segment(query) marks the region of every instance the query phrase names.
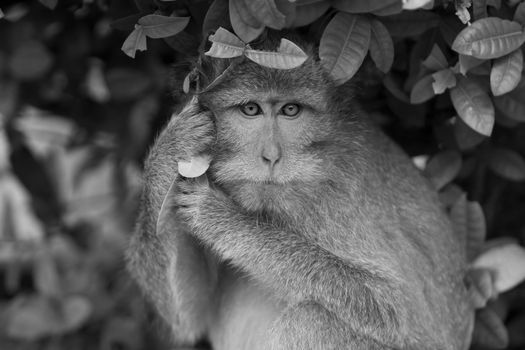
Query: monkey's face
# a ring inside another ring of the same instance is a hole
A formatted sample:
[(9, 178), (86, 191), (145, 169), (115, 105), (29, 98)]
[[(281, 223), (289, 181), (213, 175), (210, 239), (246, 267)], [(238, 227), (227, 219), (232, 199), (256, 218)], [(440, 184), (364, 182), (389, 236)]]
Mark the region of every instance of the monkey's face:
[(200, 98), (204, 105), (213, 112), (216, 124), (217, 138), (211, 170), (212, 175), (218, 183), (230, 189), (255, 191), (261, 194), (265, 193), (270, 197), (288, 190), (293, 186), (302, 186), (306, 183), (317, 183), (326, 179), (329, 174), (330, 160), (325, 148), (333, 141), (337, 126), (327, 111), (327, 90), (325, 78), (310, 69), (308, 77), (300, 70), (283, 71), (266, 69), (249, 65), (239, 67), (239, 73), (219, 89)]

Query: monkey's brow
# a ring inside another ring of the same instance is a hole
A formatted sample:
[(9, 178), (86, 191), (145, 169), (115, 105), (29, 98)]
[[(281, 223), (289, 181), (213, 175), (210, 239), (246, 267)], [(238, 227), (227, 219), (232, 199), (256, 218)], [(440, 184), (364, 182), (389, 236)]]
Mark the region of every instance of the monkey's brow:
[(274, 90), (268, 91), (248, 91), (237, 88), (232, 88), (222, 92), (227, 94), (230, 98), (228, 100), (234, 105), (241, 105), (250, 102), (263, 102), (272, 104), (285, 103), (287, 102), (292, 103), (297, 103), (313, 110), (320, 110), (324, 104), (324, 99), (318, 92), (308, 89), (295, 89), (286, 92)]

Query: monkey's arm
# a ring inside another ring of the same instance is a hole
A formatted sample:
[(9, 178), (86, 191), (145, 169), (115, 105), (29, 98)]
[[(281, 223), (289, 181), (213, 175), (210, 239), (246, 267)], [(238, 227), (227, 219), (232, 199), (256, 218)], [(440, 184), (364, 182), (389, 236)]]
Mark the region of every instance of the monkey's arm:
[(128, 249), (128, 269), (160, 313), (172, 328), (176, 341), (189, 344), (201, 337), (206, 326), (205, 313), (209, 310), (216, 277), (213, 266), (208, 265), (203, 249), (194, 238), (188, 234), (188, 227), (180, 218), (174, 215), (165, 219), (171, 221), (164, 225), (170, 228), (168, 232), (156, 233), (156, 226), (163, 200), (177, 174), (177, 160), (186, 159), (193, 154), (201, 152), (212, 142), (213, 126), (208, 117), (191, 106), (172, 119), (164, 131), (160, 134), (150, 152), (145, 165), (143, 194), (136, 229)]
[(361, 332), (385, 344), (398, 348), (403, 347), (408, 331), (407, 326), (406, 297), (402, 294), (406, 288), (396, 284), (396, 280), (371, 269), (363, 263), (345, 260), (301, 236), (292, 232), (287, 232), (268, 224), (256, 222), (253, 218), (241, 212), (231, 200), (213, 190), (183, 182), (181, 188), (183, 195), (178, 197), (179, 211), (188, 221), (192, 229), (192, 233), (217, 252), (222, 259), (228, 260), (275, 290), (277, 295), (293, 304), (303, 301), (315, 301), (349, 324), (355, 331)]

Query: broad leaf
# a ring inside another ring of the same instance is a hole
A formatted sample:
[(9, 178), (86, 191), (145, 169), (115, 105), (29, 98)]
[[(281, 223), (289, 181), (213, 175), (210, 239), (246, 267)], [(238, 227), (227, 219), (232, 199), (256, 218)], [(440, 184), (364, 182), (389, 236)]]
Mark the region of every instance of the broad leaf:
[(436, 71), (448, 68), (448, 63), (443, 53), (437, 44), (434, 44), (434, 45), (430, 54), (426, 59), (422, 62), (423, 66), (430, 70), (435, 71)]
[(377, 19), (373, 19), (371, 22), (371, 35), (369, 48), (370, 52), (370, 56), (375, 63), (378, 69), (385, 73), (389, 71), (392, 65), (394, 58), (394, 47), (392, 39), (385, 26)]
[(285, 26), (286, 20), (285, 16), (280, 12), (276, 5), (274, 0), (260, 0), (256, 1), (250, 0), (244, 0), (245, 5), (248, 10), (251, 14), (254, 17), (261, 23), (268, 27), (275, 29), (281, 29)]
[(182, 160), (178, 162), (178, 171), (181, 176), (188, 178), (195, 178), (200, 176), (204, 174), (208, 170), (211, 160), (211, 156), (206, 154), (202, 154), (204, 155), (196, 156), (192, 157), (189, 161), (184, 161)]
[(330, 7), (330, 3), (326, 1), (319, 1), (311, 3), (303, 4), (298, 4), (296, 8), (295, 17), (292, 23), (291, 27), (299, 27), (307, 25), (313, 22), (322, 16)]
[(513, 21), (520, 23), (522, 26), (525, 25), (525, 3), (521, 2), (516, 8), (514, 15)]
[(264, 30), (264, 25), (258, 21), (255, 17), (253, 17), (247, 8), (244, 0), (230, 0), (229, 5), (230, 21), (235, 32), (246, 44), (257, 38)]
[(439, 71), (433, 74), (432, 75), (434, 82), (431, 84), (435, 94), (441, 94), (447, 89), (454, 87), (456, 84), (456, 78), (454, 74), (451, 69), (446, 68)]
[(401, 9), (401, 0), (354, 0), (350, 1), (346, 0), (332, 0), (332, 6), (338, 10), (350, 13), (367, 13), (379, 10), (394, 5), (398, 5)]
[(339, 83), (343, 83), (348, 80), (355, 74), (362, 63), (368, 50), (371, 35), (370, 22), (367, 18), (347, 13), (339, 13), (335, 15), (326, 28), (321, 38), (319, 52), (320, 59), (323, 66), (329, 73), (333, 79)]
[(520, 81), (523, 67), (523, 55), (521, 49), (518, 49), (509, 54), (494, 60), (490, 76), (491, 89), (494, 96), (498, 96), (507, 93), (516, 88)]
[(484, 347), (482, 348), (502, 349), (506, 348), (509, 340), (507, 331), (503, 322), (495, 311), (487, 307), (477, 311), (476, 314), (475, 325), (472, 337), (472, 343)]
[(452, 49), (461, 54), (468, 55), (483, 59), (497, 58), (505, 55), (515, 50), (521, 46), (525, 40), (525, 36), (519, 23), (494, 17), (480, 19), (461, 31), (452, 44)]
[(495, 148), (490, 150), (488, 158), (488, 164), (490, 169), (502, 177), (512, 181), (521, 181), (525, 180), (525, 162), (522, 156), (518, 153), (514, 151), (509, 149), (499, 148)]
[(459, 55), (459, 72), (464, 75), (472, 68), (476, 67), (480, 65), (485, 62), (487, 61), (485, 60), (476, 58), (471, 56), (460, 54)]
[(449, 183), (453, 181), (460, 171), (462, 163), (461, 155), (456, 151), (448, 150), (439, 153), (432, 157), (428, 163), (424, 171), (425, 176), (429, 179), (437, 190), (439, 190)]
[(429, 100), (435, 96), (435, 91), (434, 93), (433, 85), (434, 79), (432, 75), (427, 75), (414, 84), (411, 91), (410, 98), (410, 103), (414, 104), (418, 104), (423, 103)]
[(167, 37), (172, 36), (182, 31), (187, 25), (189, 23), (190, 17), (175, 17), (156, 15), (148, 15), (139, 19), (138, 24), (142, 26), (143, 32), (145, 35), (151, 38), (163, 38)]
[(212, 43), (212, 45), (205, 55), (218, 58), (230, 58), (237, 57), (243, 55), (246, 45), (237, 37), (232, 33), (221, 27), (212, 35), (210, 35), (209, 39)]
[(251, 60), (263, 66), (271, 68), (282, 69), (290, 69), (295, 68), (303, 64), (308, 57), (304, 51), (298, 46), (289, 40), (282, 38), (277, 52), (260, 51), (256, 50), (248, 49), (244, 52), (245, 56)]
[(470, 127), (481, 134), (488, 136), (491, 134), (494, 124), (494, 120), (495, 116), (494, 107), (488, 95), (474, 80), (459, 76), (456, 86), (450, 90), (451, 99), (456, 110), (460, 118)]
[(225, 28), (230, 26), (228, 6), (228, 0), (215, 0), (210, 6), (207, 12), (203, 22), (202, 33), (203, 37), (207, 37), (210, 33), (217, 30), (218, 28), (223, 27)]
[(130, 57), (135, 58), (136, 51), (143, 51), (147, 50), (147, 46), (146, 35), (144, 34), (142, 26), (136, 25), (134, 30), (132, 32), (127, 38), (122, 45), (121, 49), (124, 53)]
[(514, 242), (509, 244), (499, 245), (491, 248), (480, 255), (473, 263), (473, 267), (487, 269), (491, 271), (495, 274), (494, 285), (498, 293), (502, 293), (511, 289), (518, 284), (525, 280), (525, 249)]

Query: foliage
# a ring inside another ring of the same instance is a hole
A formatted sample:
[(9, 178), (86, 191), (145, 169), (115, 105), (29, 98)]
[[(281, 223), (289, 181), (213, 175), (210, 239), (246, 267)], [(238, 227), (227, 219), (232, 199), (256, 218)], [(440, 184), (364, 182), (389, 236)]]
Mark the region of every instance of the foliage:
[[(402, 145), (440, 193), (440, 198), (465, 236), (472, 268), (468, 276), (473, 303), (486, 308), (478, 314), (477, 340), (493, 347), (524, 347), (522, 330), (525, 325), (525, 288), (521, 285), (493, 299), (524, 272), (516, 264), (523, 260), (523, 251), (515, 244), (483, 247), (484, 237), (512, 237), (522, 244), (525, 237), (522, 203), (525, 196), (525, 128), (525, 82), (522, 78), (525, 13), (525, 2), (514, 0), (170, 0), (5, 0), (0, 6), (0, 199), (0, 282), (0, 348), (110, 348), (117, 345), (131, 349), (164, 347), (152, 340), (149, 313), (123, 271), (123, 249), (132, 229), (140, 180), (140, 164), (149, 143), (197, 78), (191, 71), (191, 61), (200, 51), (216, 57), (237, 57), (280, 69), (290, 69), (306, 60), (305, 53), (294, 43), (284, 38), (279, 49), (271, 53), (253, 50), (249, 45), (268, 31), (293, 28), (319, 45), (319, 60), (338, 83), (353, 79), (356, 97), (373, 120)], [(496, 278), (486, 267), (500, 264), (505, 255), (504, 274)]]

